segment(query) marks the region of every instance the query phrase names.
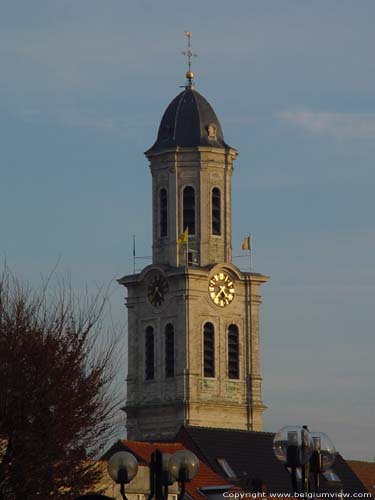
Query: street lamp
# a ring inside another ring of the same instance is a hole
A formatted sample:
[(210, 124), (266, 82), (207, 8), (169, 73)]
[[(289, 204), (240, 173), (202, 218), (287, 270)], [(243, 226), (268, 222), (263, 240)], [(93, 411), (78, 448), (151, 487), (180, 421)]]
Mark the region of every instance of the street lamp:
[(319, 491), (320, 482), (320, 478), (319, 474), (324, 472), (331, 468), (335, 460), (335, 456), (336, 452), (334, 445), (330, 439), (325, 433), (319, 432), (312, 432), (311, 436), (314, 443), (314, 450), (310, 460), (310, 470), (312, 474), (314, 482), (314, 491), (317, 492)]
[(130, 453), (125, 451), (121, 451), (114, 454), (109, 461), (108, 466), (108, 472), (110, 476), (116, 483), (120, 484), (120, 492), (123, 499), (126, 500), (125, 489), (125, 484), (128, 484), (136, 475), (138, 471), (138, 463), (135, 457)]
[[(197, 473), (199, 468), (199, 461), (195, 454), (187, 450), (179, 450), (172, 455), (168, 454), (163, 454), (157, 449), (152, 453), (150, 467), (150, 493), (147, 500), (168, 500), (168, 487), (177, 481), (180, 483), (180, 489), (179, 500), (183, 500), (187, 482), (191, 481)], [(116, 483), (120, 484), (120, 492), (123, 499), (127, 500), (125, 492), (125, 484), (129, 483), (136, 475), (138, 470), (138, 464), (136, 459), (131, 453), (125, 452), (116, 452), (110, 459), (108, 465), (108, 471), (110, 476)]]
[(314, 480), (314, 491), (318, 493), (319, 487), (319, 475), (331, 467), (335, 459), (335, 449), (331, 440), (326, 434), (319, 432), (310, 433), (307, 426), (286, 426), (279, 430), (274, 437), (273, 448), (275, 455), (280, 461), (284, 463), (286, 468), (290, 468), (291, 474), (291, 479), (293, 492), (298, 492), (297, 477), (297, 470), (301, 470), (302, 488), (303, 492), (307, 493), (311, 491), (310, 478), (311, 474)]
[(172, 477), (180, 483), (181, 487), (179, 498), (181, 500), (184, 498), (186, 483), (191, 481), (195, 477), (198, 472), (199, 467), (199, 463), (198, 459), (195, 454), (187, 450), (181, 450), (174, 453), (171, 457), (169, 461), (169, 470)]

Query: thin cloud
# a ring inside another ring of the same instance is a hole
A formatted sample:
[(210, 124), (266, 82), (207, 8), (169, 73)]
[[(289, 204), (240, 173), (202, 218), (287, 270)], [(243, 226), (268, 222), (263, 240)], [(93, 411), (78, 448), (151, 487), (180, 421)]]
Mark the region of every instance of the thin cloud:
[(85, 113), (72, 109), (70, 110), (61, 110), (57, 112), (57, 115), (64, 124), (71, 127), (84, 128), (95, 128), (100, 130), (115, 131), (123, 132), (127, 128), (124, 123), (120, 123), (112, 118), (106, 117), (98, 117), (93, 114)]
[(104, 116), (102, 114), (76, 108), (64, 107), (66, 108), (49, 109), (27, 108), (13, 109), (13, 114), (22, 118), (26, 121), (45, 118), (54, 120), (68, 127), (75, 128), (87, 128), (96, 129), (104, 132), (111, 133), (130, 139), (137, 139), (140, 135), (144, 136), (146, 130), (151, 126), (145, 116), (133, 116), (128, 120), (114, 115)]
[(87, 128), (96, 129), (104, 132), (118, 135), (134, 142), (145, 136), (150, 126), (145, 116), (133, 116), (129, 119), (125, 119), (117, 116), (103, 116), (99, 114), (78, 109), (59, 109), (54, 113), (58, 120), (66, 126), (74, 128)]
[(318, 111), (306, 109), (299, 109), (295, 110), (287, 110), (279, 113), (279, 118), (293, 125), (312, 133), (334, 136), (338, 139), (370, 139), (375, 138), (375, 113), (338, 113)]

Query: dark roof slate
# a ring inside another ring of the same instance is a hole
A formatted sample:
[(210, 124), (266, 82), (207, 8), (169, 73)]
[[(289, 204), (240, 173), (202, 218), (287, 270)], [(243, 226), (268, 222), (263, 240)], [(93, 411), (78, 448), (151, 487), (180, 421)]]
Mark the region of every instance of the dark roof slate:
[[(215, 471), (225, 477), (225, 473), (217, 462), (217, 458), (224, 458), (236, 474), (238, 478), (242, 478), (239, 485), (244, 488), (250, 485), (253, 479), (260, 479), (265, 482), (267, 492), (282, 492), (289, 493), (291, 488), (290, 481), (290, 475), (281, 462), (276, 459), (272, 449), (274, 433), (192, 427), (182, 427), (176, 438), (187, 448), (191, 449)], [(321, 486), (321, 491), (332, 492), (342, 488), (344, 492), (351, 493), (366, 492), (366, 488), (339, 453), (332, 470), (340, 477), (341, 484), (332, 484), (322, 477)]]
[[(146, 155), (168, 149), (178, 147), (187, 147), (208, 146), (218, 148), (229, 148), (224, 139), (220, 123), (213, 109), (206, 99), (192, 87), (188, 87), (182, 92), (176, 96), (168, 106), (162, 118), (159, 128), (157, 139), (153, 146), (146, 153)], [(216, 138), (209, 136), (209, 125), (213, 125), (216, 132)]]

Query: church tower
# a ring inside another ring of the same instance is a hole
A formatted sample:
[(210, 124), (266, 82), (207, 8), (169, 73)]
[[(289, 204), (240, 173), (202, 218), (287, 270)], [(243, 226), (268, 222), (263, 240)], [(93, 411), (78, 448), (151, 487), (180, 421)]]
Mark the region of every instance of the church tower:
[(186, 88), (168, 105), (161, 121), (156, 142), (145, 154), (150, 163), (152, 182), (153, 262), (139, 273), (123, 277), (118, 282), (128, 288), (128, 368), (126, 405), (128, 440), (144, 440), (173, 438), (181, 425), (250, 430), (261, 430), (264, 407), (262, 400), (259, 355), (259, 306), (261, 302), (259, 287), (269, 279), (261, 274), (240, 271), (232, 262), (231, 221), (231, 178), (237, 151), (226, 143), (217, 116), (209, 103), (193, 86), (193, 73), (188, 71)]

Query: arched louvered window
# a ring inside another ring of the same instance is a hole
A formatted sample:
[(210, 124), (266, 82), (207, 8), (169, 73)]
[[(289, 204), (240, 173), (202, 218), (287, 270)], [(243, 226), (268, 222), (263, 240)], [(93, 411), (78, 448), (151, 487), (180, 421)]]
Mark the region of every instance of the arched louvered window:
[(212, 191), (212, 201), (211, 199), (212, 205), (211, 203), (212, 209), (212, 234), (215, 235), (220, 235), (221, 233), (221, 194), (219, 189), (215, 187)]
[(183, 192), (183, 231), (188, 227), (188, 231), (189, 235), (195, 235), (195, 190), (190, 186), (186, 186)]
[(159, 195), (159, 206), (160, 212), (159, 216), (160, 224), (160, 236), (163, 237), (168, 235), (168, 207), (167, 190), (163, 188), (163, 189), (160, 190)]
[(239, 379), (239, 333), (238, 328), (235, 324), (231, 324), (228, 329), (228, 379)]
[(174, 329), (173, 325), (169, 323), (165, 328), (165, 374), (167, 378), (174, 377)]
[(154, 331), (152, 327), (148, 326), (145, 333), (145, 376), (146, 380), (154, 380)]
[(204, 356), (203, 355), (204, 361), (204, 377), (215, 377), (215, 348), (214, 327), (212, 323), (207, 322), (204, 326), (203, 338)]

